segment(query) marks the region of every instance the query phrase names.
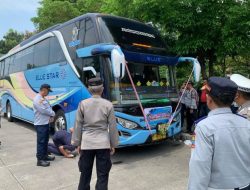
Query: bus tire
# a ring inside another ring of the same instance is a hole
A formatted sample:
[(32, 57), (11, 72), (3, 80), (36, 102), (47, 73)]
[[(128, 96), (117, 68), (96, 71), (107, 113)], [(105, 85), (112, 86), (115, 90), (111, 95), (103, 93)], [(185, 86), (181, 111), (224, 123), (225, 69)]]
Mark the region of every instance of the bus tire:
[(54, 119), (54, 130), (55, 132), (59, 130), (67, 130), (67, 124), (65, 115), (63, 110), (60, 110), (56, 111), (56, 113)]
[(12, 110), (10, 102), (8, 102), (6, 106), (6, 111), (7, 119), (9, 122), (13, 122), (14, 120), (12, 114)]

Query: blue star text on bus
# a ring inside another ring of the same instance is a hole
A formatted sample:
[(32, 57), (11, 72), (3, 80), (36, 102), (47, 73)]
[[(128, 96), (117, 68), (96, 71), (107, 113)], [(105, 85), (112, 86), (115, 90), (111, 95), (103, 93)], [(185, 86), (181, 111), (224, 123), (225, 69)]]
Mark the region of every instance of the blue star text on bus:
[(36, 75), (36, 80), (45, 80), (54, 79), (58, 79), (59, 77), (59, 72), (54, 72), (52, 73), (42, 74)]

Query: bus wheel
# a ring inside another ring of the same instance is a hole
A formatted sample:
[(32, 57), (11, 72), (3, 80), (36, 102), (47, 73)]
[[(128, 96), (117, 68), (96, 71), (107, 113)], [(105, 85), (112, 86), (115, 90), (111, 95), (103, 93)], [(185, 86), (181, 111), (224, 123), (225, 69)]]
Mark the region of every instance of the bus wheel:
[(63, 110), (58, 110), (56, 113), (54, 120), (54, 128), (55, 132), (61, 130), (66, 130), (67, 128), (66, 120), (65, 115)]
[(13, 122), (12, 111), (11, 105), (8, 101), (6, 108), (6, 111), (7, 119), (9, 122)]

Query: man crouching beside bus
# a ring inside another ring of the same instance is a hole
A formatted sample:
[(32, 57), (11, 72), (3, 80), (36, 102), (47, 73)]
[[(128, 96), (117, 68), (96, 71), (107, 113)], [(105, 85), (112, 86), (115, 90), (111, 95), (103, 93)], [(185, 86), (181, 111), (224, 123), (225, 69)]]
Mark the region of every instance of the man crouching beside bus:
[(46, 167), (50, 165), (50, 162), (47, 161), (52, 161), (56, 158), (53, 156), (48, 156), (47, 148), (48, 148), (49, 135), (49, 131), (50, 123), (53, 122), (53, 117), (55, 116), (55, 112), (53, 111), (51, 106), (48, 101), (45, 97), (51, 92), (50, 85), (46, 84), (42, 84), (40, 88), (40, 91), (36, 96), (33, 101), (33, 107), (35, 116), (34, 121), (34, 125), (36, 129), (37, 133), (37, 155), (36, 153), (37, 161), (37, 166), (41, 166)]
[(115, 148), (118, 144), (118, 134), (116, 120), (112, 103), (100, 97), (102, 96), (103, 90), (103, 84), (101, 78), (93, 78), (88, 81), (89, 90), (93, 95), (91, 98), (81, 101), (78, 107), (74, 129), (72, 137), (72, 144), (79, 147), (80, 150), (79, 169), (81, 173), (79, 185), (78, 190), (90, 190), (90, 184), (94, 159), (96, 156), (97, 177), (96, 190), (108, 190), (108, 183), (109, 173), (112, 165), (111, 162), (110, 155), (114, 154)]
[(48, 152), (57, 155), (63, 156), (66, 158), (74, 158), (77, 154), (76, 146), (72, 145), (71, 146), (71, 141), (73, 130), (73, 128), (70, 128), (69, 131), (71, 132), (65, 131), (67, 130), (62, 130), (56, 131), (54, 135), (52, 137), (53, 143), (48, 143)]

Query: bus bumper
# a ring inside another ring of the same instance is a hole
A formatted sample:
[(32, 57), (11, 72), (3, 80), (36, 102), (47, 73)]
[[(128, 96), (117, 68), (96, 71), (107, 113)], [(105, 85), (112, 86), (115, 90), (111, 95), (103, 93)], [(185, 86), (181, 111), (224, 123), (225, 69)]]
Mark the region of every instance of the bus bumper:
[(166, 138), (159, 140), (153, 140), (152, 137), (153, 135), (157, 134), (157, 130), (155, 129), (151, 129), (151, 134), (150, 131), (145, 129), (141, 130), (131, 130), (124, 128), (120, 125), (118, 123), (118, 128), (120, 137), (119, 142), (119, 147), (123, 147), (130, 146), (148, 144), (153, 144), (161, 142), (166, 140), (169, 138), (173, 137), (178, 134), (181, 133), (181, 121), (179, 118), (179, 120), (172, 123), (168, 128)]

